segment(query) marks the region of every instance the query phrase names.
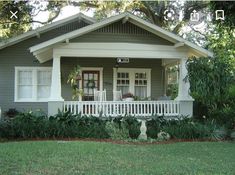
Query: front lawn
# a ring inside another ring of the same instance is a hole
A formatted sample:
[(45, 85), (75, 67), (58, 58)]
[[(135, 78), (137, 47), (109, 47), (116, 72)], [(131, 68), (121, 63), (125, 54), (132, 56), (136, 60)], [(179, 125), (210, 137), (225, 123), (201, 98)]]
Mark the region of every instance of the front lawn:
[(68, 174), (122, 174), (180, 174), (203, 174), (207, 175), (212, 174), (234, 174), (235, 170), (235, 143), (219, 142), (195, 142), (154, 145), (122, 145), (110, 143), (106, 143), (82, 141), (70, 141), (66, 142), (62, 141), (25, 141), (23, 142), (16, 142), (0, 143), (0, 173), (5, 175), (10, 174), (59, 174), (63, 175)]

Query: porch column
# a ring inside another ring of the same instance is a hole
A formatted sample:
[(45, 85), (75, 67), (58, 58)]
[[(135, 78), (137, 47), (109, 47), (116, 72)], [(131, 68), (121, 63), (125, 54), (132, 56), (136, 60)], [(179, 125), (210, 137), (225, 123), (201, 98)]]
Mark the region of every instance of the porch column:
[(190, 96), (189, 91), (190, 93), (190, 84), (188, 80), (186, 77), (188, 73), (186, 66), (186, 64), (187, 58), (184, 58), (180, 60), (179, 73), (179, 80), (178, 95), (176, 99), (175, 100), (179, 101), (180, 109), (180, 115), (192, 117), (193, 113), (193, 103), (194, 99)]
[(57, 114), (59, 109), (62, 110), (63, 108), (63, 102), (64, 100), (61, 95), (61, 75), (60, 56), (55, 56), (54, 54), (53, 59), (52, 75), (51, 84), (51, 89), (50, 98), (48, 102), (48, 116), (51, 116)]

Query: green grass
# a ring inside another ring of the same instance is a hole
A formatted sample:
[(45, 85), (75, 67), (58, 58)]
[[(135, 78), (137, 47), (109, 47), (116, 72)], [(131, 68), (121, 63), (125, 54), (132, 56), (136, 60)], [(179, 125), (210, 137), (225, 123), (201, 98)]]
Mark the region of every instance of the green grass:
[(156, 145), (121, 145), (109, 143), (105, 143), (78, 141), (72, 141), (63, 143), (55, 141), (26, 141), (24, 142), (16, 142), (0, 143), (0, 175), (31, 174), (35, 175), (40, 174), (54, 174), (58, 175), (77, 174), (100, 174), (104, 175), (113, 174), (118, 174), (122, 175), (127, 174), (155, 174), (201, 174), (209, 175), (212, 174), (235, 174), (235, 143), (219, 142), (200, 142), (180, 143)]

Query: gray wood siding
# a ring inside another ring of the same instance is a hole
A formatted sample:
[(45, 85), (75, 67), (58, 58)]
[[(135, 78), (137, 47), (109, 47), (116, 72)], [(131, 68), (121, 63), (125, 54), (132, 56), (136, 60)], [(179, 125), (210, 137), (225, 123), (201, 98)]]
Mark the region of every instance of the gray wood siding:
[(31, 110), (40, 109), (47, 112), (47, 103), (40, 102), (25, 103), (27, 102), (18, 102), (14, 103), (14, 88), (15, 70), (15, 66), (52, 66), (52, 61), (49, 61), (43, 64), (38, 63), (33, 55), (29, 51), (29, 47), (37, 44), (65, 33), (74, 30), (83, 26), (86, 25), (83, 21), (80, 25), (77, 21), (73, 22), (61, 27), (57, 28), (45, 33), (41, 34), (40, 38), (34, 37), (26, 40), (19, 43), (6, 48), (0, 50), (0, 106), (3, 112), (11, 108), (15, 108), (19, 110), (28, 109), (26, 110), (33, 109)]
[[(47, 102), (32, 102), (28, 103), (24, 102), (14, 102), (14, 92), (15, 66), (52, 66), (52, 60), (42, 64), (37, 62), (35, 57), (29, 52), (28, 48), (37, 44), (73, 30), (77, 29), (77, 22), (73, 22), (72, 24), (67, 24), (67, 26), (55, 29), (41, 35), (40, 38), (34, 37), (26, 40), (14, 45), (1, 50), (0, 51), (0, 106), (3, 112), (11, 108), (15, 108), (18, 110), (41, 109), (47, 113)], [(62, 58), (61, 64), (62, 78), (62, 95), (65, 100), (71, 100), (71, 87), (66, 83), (69, 71), (74, 68), (74, 66), (78, 64), (84, 67), (103, 67), (103, 73), (104, 83), (103, 87), (107, 90), (107, 99), (112, 101), (113, 81), (113, 68), (115, 65), (116, 59), (112, 58)], [(113, 33), (107, 33), (107, 31), (112, 29), (104, 29), (96, 31), (73, 40), (71, 42), (129, 42), (138, 43), (161, 44), (169, 45), (171, 43), (150, 33), (144, 32), (137, 28), (135, 34), (127, 33), (125, 26), (124, 29), (119, 29), (118, 32), (113, 29)], [(122, 64), (121, 67), (140, 68), (151, 68), (151, 90), (152, 98), (156, 99), (163, 94), (162, 71), (161, 60), (145, 59), (131, 59), (129, 64)]]
[(79, 37), (72, 39), (71, 42), (123, 42), (136, 43), (151, 44), (168, 45), (172, 45), (174, 44), (170, 42), (145, 30), (134, 25), (128, 22), (124, 24), (121, 23), (123, 22), (117, 22), (115, 23), (107, 26), (97, 30), (88, 34), (83, 35)]
[[(67, 84), (67, 78), (69, 73), (75, 66), (79, 64), (82, 67), (103, 67), (103, 88), (106, 89), (107, 96), (107, 100), (112, 100), (113, 92), (113, 67), (115, 66), (116, 60), (115, 58), (75, 58), (63, 57), (61, 61), (62, 67), (61, 66), (62, 76), (62, 97), (66, 100), (72, 100), (72, 93), (70, 85)], [(147, 59), (130, 59), (130, 63), (126, 64), (122, 64), (121, 63), (120, 68), (150, 68), (151, 70), (151, 97), (156, 100), (159, 97), (163, 95), (163, 88), (162, 71), (161, 60)]]

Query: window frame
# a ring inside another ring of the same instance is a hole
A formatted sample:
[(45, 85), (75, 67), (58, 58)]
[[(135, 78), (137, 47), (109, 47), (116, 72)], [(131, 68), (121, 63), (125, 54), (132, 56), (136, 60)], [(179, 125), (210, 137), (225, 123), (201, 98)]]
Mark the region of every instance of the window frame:
[(129, 91), (134, 94), (135, 94), (135, 73), (141, 73), (146, 72), (147, 80), (147, 97), (151, 97), (151, 69), (149, 68), (113, 68), (113, 90), (116, 91), (117, 91), (117, 73), (120, 72), (128, 72), (129, 74)]
[[(40, 98), (39, 100), (38, 95), (37, 89), (38, 87), (38, 73), (36, 72), (43, 71), (51, 71), (52, 73), (52, 67), (28, 67), (16, 66), (15, 69), (14, 90), (14, 102), (48, 102), (48, 101), (50, 97), (46, 98)], [(19, 93), (18, 95), (19, 85), (19, 78), (18, 80), (19, 71), (31, 71), (32, 73), (32, 98), (29, 98), (19, 99)]]

